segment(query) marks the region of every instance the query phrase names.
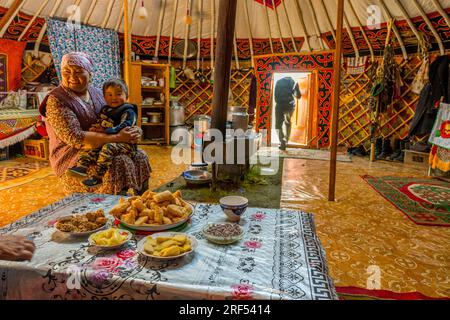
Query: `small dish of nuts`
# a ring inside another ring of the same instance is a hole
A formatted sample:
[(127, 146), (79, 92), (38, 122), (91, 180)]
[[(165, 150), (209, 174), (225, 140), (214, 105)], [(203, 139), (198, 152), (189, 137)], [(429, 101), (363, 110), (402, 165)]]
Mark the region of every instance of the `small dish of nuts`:
[(210, 223), (203, 228), (203, 234), (206, 239), (214, 243), (219, 244), (225, 245), (234, 243), (242, 239), (244, 234), (244, 230), (240, 225), (233, 223)]

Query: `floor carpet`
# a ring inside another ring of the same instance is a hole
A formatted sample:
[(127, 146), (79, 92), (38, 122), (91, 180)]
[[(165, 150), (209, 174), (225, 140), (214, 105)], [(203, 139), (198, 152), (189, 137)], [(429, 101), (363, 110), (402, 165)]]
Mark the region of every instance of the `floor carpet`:
[[(274, 147), (263, 147), (258, 152), (258, 156), (262, 157), (277, 158), (307, 159), (311, 160), (315, 160), (330, 161), (330, 151), (326, 150), (305, 149), (301, 148), (289, 148), (284, 151)], [(343, 153), (338, 153), (338, 158), (336, 159), (340, 162), (352, 162), (352, 160), (347, 154)]]
[(426, 179), (395, 177), (383, 177), (363, 176), (364, 180), (393, 205), (406, 214), (408, 218), (418, 225), (440, 226), (450, 227), (450, 183), (435, 179)]

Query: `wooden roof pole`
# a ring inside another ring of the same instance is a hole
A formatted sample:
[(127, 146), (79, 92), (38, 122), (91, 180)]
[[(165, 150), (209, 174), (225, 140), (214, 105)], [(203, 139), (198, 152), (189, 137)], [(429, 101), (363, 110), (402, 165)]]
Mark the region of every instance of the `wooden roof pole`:
[(293, 42), (293, 47), (295, 52), (297, 52), (299, 51), (296, 44), (294, 35), (290, 18), (287, 10), (286, 5), (284, 1), (282, 1), (282, 3), (286, 16), (290, 33), (292, 44)]
[(344, 21), (346, 29), (351, 41), (353, 48), (355, 52), (356, 58), (359, 58), (360, 56), (358, 47), (352, 30), (346, 14), (344, 13)]
[(124, 11), (123, 6), (122, 6), (120, 14), (120, 18), (119, 18), (115, 27), (115, 30), (118, 32), (122, 23), (124, 15)]
[(335, 201), (336, 182), (337, 160), (338, 135), (339, 115), (340, 96), (339, 95), (341, 83), (342, 46), (342, 37), (344, 14), (344, 0), (338, 0), (337, 13), (337, 24), (336, 37), (337, 35), (334, 62), (334, 77), (333, 90), (334, 94), (332, 115), (331, 134), (331, 156), (330, 165), (329, 188), (329, 194), (328, 201)]
[(169, 46), (169, 50), (168, 63), (171, 64), (172, 54), (173, 42), (175, 30), (177, 14), (179, 0), (175, 0), (174, 5), (173, 12), (174, 10), (172, 25), (170, 39)]
[(300, 25), (305, 36), (305, 41), (308, 51), (311, 52), (312, 50), (311, 46), (309, 42), (309, 36), (303, 17), (301, 8), (298, 2), (298, 0), (294, 0), (294, 2), (296, 6), (297, 11), (300, 22)]
[(228, 108), (228, 98), (230, 82), (233, 44), (233, 38), (235, 30), (236, 13), (237, 5), (237, 0), (219, 0), (219, 15), (220, 17), (218, 25), (217, 46), (214, 83), (213, 98), (212, 128), (220, 130), (225, 140), (227, 114)]
[(238, 53), (237, 38), (236, 31), (235, 31), (233, 40), (234, 48), (234, 52), (236, 67), (237, 70), (240, 70), (240, 65)]
[(203, 24), (203, 0), (202, 0), (198, 2), (199, 6), (198, 11), (199, 9), (199, 21), (197, 31), (197, 70), (200, 70), (201, 49), (201, 44)]
[(124, 20), (124, 78), (127, 85), (130, 86), (131, 82), (130, 74), (131, 56), (131, 29), (129, 15), (129, 4), (128, 0), (124, 0), (123, 4)]
[(249, 38), (250, 50), (252, 67), (254, 67), (254, 62), (253, 58), (254, 56), (253, 39), (253, 35), (251, 27), (250, 19), (248, 9), (248, 0), (243, 0), (244, 2), (244, 7), (247, 25), (248, 25), (249, 33)]
[[(185, 41), (183, 57), (183, 70), (185, 70), (187, 65), (187, 59), (188, 47), (190, 35), (190, 24), (186, 23), (185, 28), (185, 37), (184, 41)], [(192, 1), (188, 0), (187, 3), (188, 3), (188, 7), (189, 13), (192, 12)]]
[[(402, 52), (404, 60), (408, 60), (408, 55), (403, 41), (402, 39), (394, 20), (394, 22), (392, 25), (392, 30), (394, 33), (400, 45)], [(392, 14), (391, 14), (389, 10), (385, 4), (384, 0), (378, 0), (382, 8), (385, 15), (386, 20), (393, 20)]]
[(85, 18), (84, 21), (85, 24), (88, 24), (88, 22), (94, 10), (97, 3), (97, 0), (93, 0), (89, 8)]
[(23, 6), (25, 4), (26, 0), (15, 0), (6, 13), (2, 18), (0, 21), (0, 37), (1, 39), (4, 35), (7, 29), (20, 10)]
[[(159, 54), (159, 50), (160, 44), (161, 34), (164, 21), (166, 6), (166, 0), (162, 0), (161, 5), (161, 9), (159, 17), (158, 27), (157, 34), (156, 44), (154, 56), (156, 58), (158, 58)], [(148, 35), (150, 26), (150, 24), (149, 24), (146, 30), (145, 35)]]
[(212, 75), (214, 75), (215, 53), (215, 44), (214, 42), (216, 30), (215, 27), (216, 22), (215, 19), (215, 0), (210, 0), (211, 8), (211, 40), (210, 38), (211, 44), (211, 68), (213, 71)]
[[(39, 51), (40, 45), (46, 33), (48, 26), (48, 25), (46, 22), (41, 29), (41, 30), (35, 44), (34, 50), (34, 54), (37, 56)], [(56, 0), (56, 2), (53, 7), (52, 11), (50, 13), (49, 17), (53, 17), (59, 8), (61, 4), (62, 0)]]
[(111, 15), (111, 11), (114, 5), (116, 0), (109, 0), (109, 3), (107, 9), (105, 13), (105, 16), (102, 23), (101, 27), (104, 28), (106, 27), (109, 21)]
[(428, 17), (426, 13), (420, 4), (417, 0), (413, 0), (413, 1), (417, 8), (420, 12), (423, 18), (433, 34), (437, 41), (440, 49), (440, 54), (443, 55), (445, 54), (445, 48), (443, 44), (442, 40), (439, 34), (434, 27), (432, 23)]
[(264, 4), (266, 16), (267, 20), (266, 20), (269, 32), (269, 39), (271, 51), (272, 54), (274, 54), (274, 48), (272, 39), (272, 35), (269, 16), (267, 4), (267, 0), (264, 0)]
[(374, 52), (373, 47), (363, 27), (358, 15), (357, 15), (355, 10), (352, 4), (351, 0), (348, 1), (348, 2), (350, 9), (355, 17), (359, 28), (368, 46), (371, 56), (371, 61), (374, 62), (375, 60), (375, 56)]
[(312, 4), (311, 0), (307, 0), (306, 2), (308, 7), (309, 7), (311, 15), (313, 19), (313, 22), (316, 34), (319, 40), (320, 46), (321, 44), (321, 49), (323, 50), (325, 49), (325, 45), (321, 35), (321, 33), (318, 22), (316, 13)]
[(278, 12), (277, 7), (274, 3), (274, 8), (276, 19), (278, 29), (280, 36), (280, 40), (283, 52), (284, 53), (286, 53), (286, 49), (283, 41), (283, 37), (281, 27)]
[(25, 28), (22, 32), (18, 39), (20, 42), (25, 35), (34, 22), (41, 13), (47, 4), (48, 4), (49, 0), (45, 0), (41, 5), (36, 13), (33, 17), (29, 22)]
[(449, 16), (445, 10), (443, 8), (439, 1), (440, 0), (432, 0), (436, 8), (440, 14), (445, 20), (448, 26), (450, 27), (450, 20)]
[(409, 26), (417, 38), (419, 42), (420, 45), (422, 45), (424, 40), (423, 37), (418, 31), (416, 27), (409, 17), (409, 15), (406, 10), (402, 3), (398, 0), (394, 0), (394, 1), (397, 5), (401, 11), (405, 18)]
[(331, 19), (325, 4), (324, 1), (325, 0), (321, 0), (321, 4), (325, 12), (325, 15), (327, 19), (332, 35), (335, 41), (336, 41), (336, 35), (333, 24), (332, 25)]

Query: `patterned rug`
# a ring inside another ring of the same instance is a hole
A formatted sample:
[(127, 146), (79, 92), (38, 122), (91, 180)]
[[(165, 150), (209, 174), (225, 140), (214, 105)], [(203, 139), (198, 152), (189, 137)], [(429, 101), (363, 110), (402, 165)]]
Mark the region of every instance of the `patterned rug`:
[(49, 163), (47, 162), (28, 159), (18, 159), (20, 160), (5, 161), (5, 163), (0, 164), (0, 183), (2, 183), (24, 177), (36, 172), (44, 168), (49, 168)]
[(389, 177), (383, 177), (379, 178), (370, 176), (362, 176), (363, 179), (385, 198), (400, 210), (406, 214), (408, 218), (418, 225), (437, 226), (441, 226), (450, 227), (450, 183), (443, 181), (427, 178), (423, 179), (417, 178)]
[[(326, 150), (303, 149), (299, 148), (289, 148), (285, 151), (282, 151), (277, 148), (273, 147), (264, 147), (258, 150), (258, 157), (281, 158), (308, 159), (309, 160), (317, 160), (330, 161), (330, 151)], [(338, 154), (338, 162), (352, 162), (352, 159), (346, 154)]]
[(342, 300), (450, 300), (450, 298), (434, 298), (428, 297), (418, 292), (400, 293), (384, 290), (370, 290), (361, 288), (353, 287), (336, 287), (336, 290), (341, 301)]

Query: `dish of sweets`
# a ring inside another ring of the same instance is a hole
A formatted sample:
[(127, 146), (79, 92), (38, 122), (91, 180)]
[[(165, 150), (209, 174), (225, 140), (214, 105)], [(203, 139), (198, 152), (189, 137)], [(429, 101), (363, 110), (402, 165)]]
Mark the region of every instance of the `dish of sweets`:
[(211, 223), (203, 228), (203, 234), (207, 240), (217, 244), (231, 244), (236, 242), (242, 239), (244, 232), (243, 228), (237, 224), (231, 223)]
[(171, 232), (165, 232), (163, 233), (159, 233), (143, 238), (137, 245), (137, 250), (142, 254), (149, 257), (163, 260), (180, 258), (193, 252), (198, 247), (198, 243), (195, 237), (183, 233)]
[(142, 231), (160, 231), (169, 230), (184, 224), (190, 218), (194, 211), (194, 207), (182, 199), (182, 195), (180, 191), (173, 193), (167, 191), (160, 193), (155, 193), (151, 191), (147, 191), (141, 196), (137, 196), (126, 199), (121, 199), (119, 203), (109, 213), (117, 218), (123, 225), (130, 229)]
[(55, 225), (56, 229), (63, 233), (76, 236), (84, 236), (89, 235), (98, 231), (102, 229), (106, 226), (108, 221), (105, 216), (104, 211), (101, 209), (95, 212), (89, 212), (83, 215), (75, 215), (59, 218)]
[(131, 231), (123, 230), (114, 228), (110, 228), (110, 229), (102, 231), (96, 232), (98, 233), (92, 234), (89, 238), (89, 243), (94, 246), (105, 249), (116, 249), (122, 246), (128, 242), (132, 237)]

